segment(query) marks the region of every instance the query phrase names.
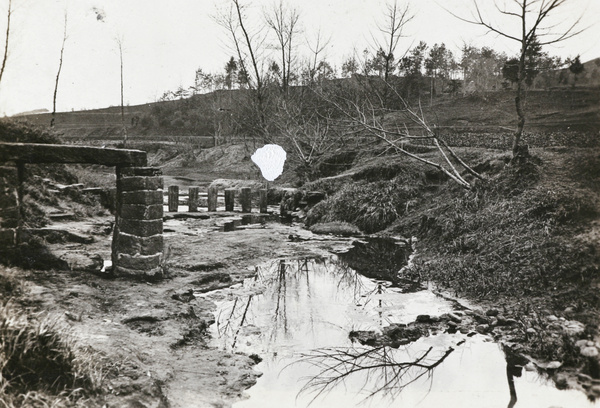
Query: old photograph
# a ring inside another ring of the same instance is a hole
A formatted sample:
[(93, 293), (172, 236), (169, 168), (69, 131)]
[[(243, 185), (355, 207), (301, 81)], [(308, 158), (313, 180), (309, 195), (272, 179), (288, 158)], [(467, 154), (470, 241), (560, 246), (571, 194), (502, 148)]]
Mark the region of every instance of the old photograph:
[(36, 407), (161, 408), (438, 408), (600, 408), (600, 0), (0, 0), (0, 408)]

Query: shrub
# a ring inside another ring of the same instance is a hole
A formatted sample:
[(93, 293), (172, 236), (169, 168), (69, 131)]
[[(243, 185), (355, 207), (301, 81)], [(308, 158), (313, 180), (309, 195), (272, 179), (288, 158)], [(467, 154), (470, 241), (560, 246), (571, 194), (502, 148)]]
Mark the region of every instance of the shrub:
[(394, 179), (395, 180), (370, 183), (363, 181), (345, 184), (340, 190), (326, 200), (319, 203), (312, 208), (307, 215), (306, 224), (310, 226), (320, 222), (342, 221), (355, 225), (367, 234), (379, 231), (387, 227), (405, 212), (410, 200), (417, 195), (419, 185), (410, 183), (405, 184), (402, 180)]

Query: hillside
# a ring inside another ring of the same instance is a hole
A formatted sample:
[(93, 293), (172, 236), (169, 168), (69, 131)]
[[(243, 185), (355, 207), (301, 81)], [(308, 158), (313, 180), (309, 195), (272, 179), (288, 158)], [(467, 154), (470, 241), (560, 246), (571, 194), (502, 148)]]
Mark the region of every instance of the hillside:
[[(191, 136), (204, 148), (214, 145), (212, 137), (218, 113), (227, 104), (225, 97), (232, 99), (239, 90), (233, 90), (193, 96), (187, 99), (151, 103), (125, 107), (125, 122), (129, 139), (134, 140), (179, 142), (182, 137)], [(528, 118), (526, 131), (549, 132), (556, 130), (598, 131), (600, 127), (600, 87), (581, 86), (587, 77), (600, 76), (600, 65), (590, 63), (596, 70), (588, 69), (582, 74), (577, 87), (565, 86), (541, 90), (533, 89), (528, 91), (526, 107)], [(509, 89), (475, 94), (454, 96), (446, 94), (435, 97), (431, 103), (428, 95), (423, 95), (421, 103), (424, 114), (429, 123), (453, 132), (473, 131), (491, 133), (500, 133), (509, 131), (516, 126), (514, 106), (514, 92)], [(122, 139), (120, 107), (111, 107), (94, 110), (56, 113), (56, 129), (63, 134), (64, 139), (89, 143)], [(39, 125), (50, 125), (51, 113), (18, 116), (13, 119)], [(397, 121), (392, 113), (390, 120)]]

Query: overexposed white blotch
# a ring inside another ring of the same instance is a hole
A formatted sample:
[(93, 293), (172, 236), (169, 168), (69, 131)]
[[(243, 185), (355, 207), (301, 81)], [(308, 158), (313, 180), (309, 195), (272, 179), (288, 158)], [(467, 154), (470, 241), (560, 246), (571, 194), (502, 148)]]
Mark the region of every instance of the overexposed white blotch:
[(251, 157), (252, 161), (259, 167), (264, 178), (269, 181), (273, 181), (282, 174), (284, 165), (286, 158), (286, 152), (281, 146), (274, 144), (268, 144), (258, 149)]

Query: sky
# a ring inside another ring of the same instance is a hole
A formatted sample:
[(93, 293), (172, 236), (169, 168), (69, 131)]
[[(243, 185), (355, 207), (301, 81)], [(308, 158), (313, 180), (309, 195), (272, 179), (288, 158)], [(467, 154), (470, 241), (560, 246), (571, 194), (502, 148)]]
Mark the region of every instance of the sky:
[[(234, 54), (227, 33), (216, 22), (214, 16), (228, 7), (228, 0), (12, 0), (13, 9), (9, 39), (9, 49), (5, 72), (0, 83), (0, 116), (40, 109), (52, 110), (53, 95), (63, 37), (65, 12), (67, 16), (67, 35), (57, 97), (57, 111), (68, 111), (120, 105), (120, 64), (117, 39), (123, 39), (124, 101), (127, 106), (154, 102), (166, 91), (192, 86), (197, 68), (207, 72), (222, 72), (227, 61)], [(308, 55), (307, 43), (314, 41), (317, 32), (329, 40), (324, 56), (338, 69), (346, 58), (374, 45), (381, 34), (377, 28), (385, 14), (386, 0), (282, 0), (300, 13), (299, 53)], [(473, 10), (473, 0), (411, 0), (410, 7), (415, 16), (406, 26), (396, 54), (401, 55), (422, 40), (431, 45), (442, 42), (457, 55), (463, 43), (491, 47), (510, 56), (518, 52), (519, 44), (487, 32), (484, 28), (461, 21), (449, 12), (469, 19)], [(583, 62), (600, 57), (600, 23), (596, 22), (600, 13), (600, 0), (569, 0), (552, 21), (563, 25), (582, 17), (580, 27), (588, 29), (575, 38), (543, 49), (551, 54), (565, 58), (580, 55)], [(259, 31), (264, 25), (261, 18), (275, 0), (240, 1), (247, 5), (248, 25)], [(479, 0), (483, 12), (504, 29), (513, 32), (519, 28), (507, 20), (502, 20), (492, 7), (492, 0)], [(0, 57), (4, 48), (8, 0), (0, 0)], [(496, 0), (501, 4), (512, 0)]]

